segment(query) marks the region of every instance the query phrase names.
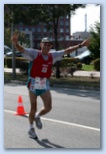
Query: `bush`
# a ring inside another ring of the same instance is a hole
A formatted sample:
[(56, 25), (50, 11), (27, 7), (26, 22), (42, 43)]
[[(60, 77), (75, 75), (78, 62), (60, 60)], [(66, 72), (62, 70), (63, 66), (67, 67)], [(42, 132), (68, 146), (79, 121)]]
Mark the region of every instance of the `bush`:
[(94, 68), (96, 71), (100, 71), (100, 58), (99, 58), (95, 60), (94, 61)]
[[(21, 57), (16, 57), (16, 68), (20, 68), (20, 71), (26, 73), (28, 72), (28, 62), (25, 58)], [(5, 57), (4, 60), (5, 66), (6, 64), (8, 68), (12, 68), (12, 57)]]
[[(74, 73), (77, 69), (81, 69), (82, 68), (82, 64), (81, 64), (79, 59), (75, 58), (63, 58), (60, 62), (61, 73), (66, 75), (67, 74), (71, 74), (72, 78), (74, 74)], [(53, 66), (53, 68), (56, 67), (56, 62)], [(53, 70), (53, 76), (55, 74)]]
[(76, 64), (72, 64), (69, 69), (69, 72), (73, 78), (74, 74), (74, 73), (77, 69), (77, 65)]
[(80, 70), (82, 69), (82, 63), (78, 62), (77, 65), (77, 69)]
[[(60, 62), (60, 67), (71, 67), (73, 64), (77, 64), (79, 61), (79, 59), (73, 58), (63, 58)], [(52, 65), (55, 66), (56, 66), (56, 64)]]
[(21, 64), (20, 70), (22, 73), (27, 75), (28, 73), (28, 65), (29, 65), (28, 61), (21, 61), (20, 65)]
[(5, 57), (4, 59), (5, 63), (4, 63), (8, 68), (12, 68), (12, 58), (10, 57)]

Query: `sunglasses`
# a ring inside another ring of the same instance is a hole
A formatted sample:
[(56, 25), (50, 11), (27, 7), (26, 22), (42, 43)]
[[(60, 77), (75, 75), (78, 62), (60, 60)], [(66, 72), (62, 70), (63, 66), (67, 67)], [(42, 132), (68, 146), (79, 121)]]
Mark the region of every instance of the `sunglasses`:
[(51, 43), (43, 43), (45, 47), (46, 46), (50, 47), (51, 45)]

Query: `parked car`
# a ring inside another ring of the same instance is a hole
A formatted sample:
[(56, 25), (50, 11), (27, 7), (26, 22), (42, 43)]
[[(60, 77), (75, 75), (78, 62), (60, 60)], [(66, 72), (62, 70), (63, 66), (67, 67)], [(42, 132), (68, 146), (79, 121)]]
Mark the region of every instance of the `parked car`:
[(83, 47), (78, 49), (70, 53), (70, 57), (74, 57), (79, 55), (83, 53), (84, 51), (88, 50), (86, 46)]
[[(15, 56), (18, 57), (22, 57), (22, 53), (18, 51), (15, 51)], [(7, 52), (5, 55), (5, 57), (12, 57), (12, 50), (11, 52)]]
[(13, 52), (11, 51), (13, 50), (6, 45), (4, 45), (4, 55), (9, 52)]
[[(4, 45), (4, 57), (12, 57), (12, 49), (10, 48), (6, 45)], [(20, 51), (15, 51), (15, 56), (18, 57), (22, 57), (22, 53), (18, 52)]]
[(81, 62), (86, 64), (90, 64), (92, 59), (91, 56), (91, 52), (88, 50), (85, 51), (81, 54), (77, 56), (73, 57), (76, 58), (78, 58)]

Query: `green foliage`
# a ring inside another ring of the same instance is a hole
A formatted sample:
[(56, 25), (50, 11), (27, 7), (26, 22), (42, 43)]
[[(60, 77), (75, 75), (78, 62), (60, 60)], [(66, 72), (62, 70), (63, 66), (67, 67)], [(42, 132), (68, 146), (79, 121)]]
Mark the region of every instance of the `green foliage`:
[[(53, 23), (56, 22), (58, 21), (54, 19), (58, 19), (61, 16), (69, 15), (71, 10), (73, 13), (77, 8), (81, 7), (85, 7), (85, 5), (83, 4), (51, 4), (5, 4), (4, 7), (4, 13), (5, 21), (5, 25), (10, 25), (11, 21), (12, 22), (15, 24), (19, 24), (21, 22), (26, 25), (35, 25), (42, 21), (46, 23), (52, 25), (50, 26), (54, 26)], [(51, 21), (52, 23), (50, 23)]]
[[(24, 58), (20, 57), (16, 57), (16, 68), (20, 68), (20, 71), (23, 72), (27, 72), (28, 70), (28, 61)], [(8, 68), (12, 68), (12, 58), (10, 57), (5, 57), (4, 59), (4, 63), (7, 67)]]
[[(78, 60), (80, 59), (72, 58), (63, 58), (61, 62), (60, 60), (60, 68), (63, 69), (64, 67), (65, 70), (69, 69), (69, 73), (73, 76), (73, 74), (71, 73), (73, 73), (77, 70), (91, 71), (95, 70), (94, 69), (94, 64), (86, 65), (84, 64), (83, 66), (82, 63)], [(54, 65), (55, 67), (55, 64)], [(100, 69), (100, 66), (99, 67)], [(99, 72), (99, 69), (98, 70)]]
[(9, 58), (5, 57), (4, 60), (4, 65), (8, 66), (6, 67), (8, 68), (12, 68), (12, 58), (10, 56)]
[[(73, 58), (63, 58), (60, 62), (60, 67), (63, 67), (61, 68), (66, 67), (70, 67), (74, 64), (77, 64), (79, 61), (79, 59)], [(55, 64), (52, 66), (56, 66), (56, 62)]]
[(94, 63), (94, 68), (96, 71), (100, 71), (100, 58), (99, 58), (95, 60)]
[(20, 44), (24, 47), (30, 47), (30, 43), (29, 36), (28, 38), (24, 32), (20, 32), (19, 30), (15, 30), (15, 32), (19, 34), (19, 44)]
[[(4, 25), (6, 26), (12, 24), (10, 23), (17, 24), (22, 23), (26, 25), (35, 25), (42, 22), (46, 24), (47, 29), (53, 29), (54, 33), (55, 47), (56, 50), (58, 50), (58, 27), (59, 19), (60, 17), (69, 16), (70, 18), (70, 13), (72, 14), (74, 12), (80, 7), (84, 7), (87, 5), (81, 4), (47, 4), (5, 4), (4, 7)], [(56, 77), (59, 77), (59, 70), (59, 65), (57, 65), (57, 71), (58, 73), (55, 74), (57, 74)]]
[(11, 38), (10, 40), (11, 36), (11, 33), (10, 28), (4, 28), (4, 44), (11, 48)]
[(38, 24), (42, 22), (45, 23), (46, 28), (49, 29), (53, 29), (54, 33), (55, 41), (55, 49), (58, 50), (58, 43), (57, 39), (58, 33), (58, 22), (60, 17), (67, 16), (67, 15), (70, 16), (70, 12), (72, 13), (77, 9), (80, 7), (84, 7), (87, 5), (81, 4), (71, 4), (73, 5), (67, 4), (33, 4), (5, 4), (4, 7), (4, 18), (5, 28), (7, 25), (11, 25), (11, 23), (16, 24), (22, 23), (26, 25), (34, 25)]
[[(29, 47), (30, 43), (30, 42), (29, 38), (27, 38), (24, 32), (21, 32), (17, 30), (14, 31), (17, 33), (19, 33), (19, 43), (24, 47)], [(5, 28), (4, 31), (4, 44), (10, 47), (11, 49), (11, 33), (10, 28)]]
[(4, 7), (4, 12), (5, 26), (9, 25), (9, 27), (11, 23), (17, 24), (22, 23), (28, 25), (32, 23), (33, 24), (37, 23), (38, 21), (39, 20), (35, 17), (34, 16), (36, 11), (36, 15), (38, 13), (37, 9), (38, 10), (37, 4), (36, 7), (33, 7), (36, 5), (27, 4), (29, 5), (25, 4), (5, 4)]
[[(82, 67), (82, 65), (79, 61), (79, 59), (73, 58), (63, 58), (60, 62), (60, 68), (64, 70), (68, 73), (70, 73), (73, 78), (73, 76), (75, 71), (81, 69)], [(52, 66), (54, 67), (57, 65), (55, 64)]]
[(93, 71), (94, 69), (94, 64), (87, 65), (85, 64), (83, 65), (82, 66), (82, 70), (87, 71)]
[(93, 55), (94, 59), (100, 58), (100, 22), (96, 22), (95, 25), (95, 26), (93, 29), (92, 27), (90, 31), (92, 38), (91, 36), (90, 42), (90, 46), (89, 44), (88, 48), (92, 53), (92, 57)]
[(77, 64), (77, 69), (80, 70), (82, 69), (82, 64), (83, 63), (79, 62)]

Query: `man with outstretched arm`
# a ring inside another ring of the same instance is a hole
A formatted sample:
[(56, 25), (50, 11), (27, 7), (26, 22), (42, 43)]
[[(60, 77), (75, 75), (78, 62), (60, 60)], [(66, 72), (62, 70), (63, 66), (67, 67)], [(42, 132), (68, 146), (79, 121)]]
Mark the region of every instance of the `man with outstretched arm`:
[[(28, 133), (31, 138), (36, 138), (37, 140), (37, 137), (34, 126), (34, 120), (38, 129), (42, 129), (42, 123), (40, 117), (48, 113), (52, 108), (52, 99), (49, 86), (49, 79), (51, 75), (52, 71), (52, 65), (57, 61), (62, 59), (63, 55), (68, 54), (69, 54), (74, 51), (83, 46), (88, 46), (90, 41), (89, 39), (84, 40), (82, 43), (74, 46), (71, 46), (65, 49), (59, 51), (51, 52), (50, 51), (51, 47), (52, 49), (52, 43), (50, 39), (48, 38), (44, 38), (42, 39), (40, 44), (41, 50), (33, 49), (29, 48), (25, 48), (19, 45), (18, 42), (18, 36), (15, 32), (11, 39), (16, 49), (22, 53), (22, 55), (30, 61), (29, 72), (28, 80), (27, 85), (29, 93), (30, 103), (29, 121), (29, 127)], [(37, 111), (37, 97), (40, 96), (43, 102), (43, 106), (40, 111)]]

